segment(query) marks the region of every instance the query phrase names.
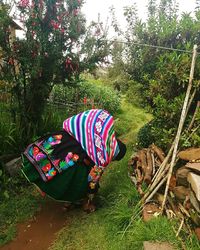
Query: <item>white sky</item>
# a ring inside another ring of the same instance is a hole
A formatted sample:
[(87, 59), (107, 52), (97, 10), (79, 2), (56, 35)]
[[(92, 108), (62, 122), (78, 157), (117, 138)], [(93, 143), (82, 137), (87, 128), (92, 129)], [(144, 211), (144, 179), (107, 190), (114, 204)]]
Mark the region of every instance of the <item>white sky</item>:
[[(105, 22), (108, 16), (108, 19), (110, 15), (109, 12), (109, 7), (113, 5), (115, 8), (116, 12), (116, 16), (119, 24), (123, 27), (125, 27), (125, 20), (123, 16), (123, 8), (124, 6), (128, 6), (134, 4), (134, 2), (136, 3), (138, 10), (138, 14), (141, 19), (145, 19), (145, 18), (147, 14), (147, 9), (146, 7), (148, 3), (148, 0), (84, 0), (84, 3), (85, 2), (83, 6), (82, 11), (86, 16), (87, 21), (89, 22), (93, 20), (96, 21), (98, 20), (98, 13), (100, 13), (101, 21)], [(195, 9), (195, 4), (196, 0), (177, 0), (177, 3), (179, 3), (179, 6), (180, 12), (193, 12)]]
[[(111, 21), (110, 13), (109, 12), (109, 7), (114, 6), (117, 19), (118, 23), (121, 27), (121, 28), (125, 28), (126, 23), (123, 14), (123, 7), (125, 6), (129, 6), (135, 3), (136, 3), (138, 10), (138, 14), (141, 19), (145, 19), (147, 15), (147, 8), (148, 0), (82, 0), (86, 3), (83, 4), (82, 11), (85, 15), (88, 23), (90, 23), (92, 20), (97, 21), (98, 19), (98, 14), (100, 14), (100, 18), (103, 23), (106, 23), (107, 18)], [(195, 4), (196, 0), (178, 0), (176, 1), (180, 4), (179, 5), (180, 12), (194, 12), (195, 8)], [(111, 28), (110, 27), (109, 32), (110, 36), (114, 36), (115, 35)], [(18, 33), (21, 34), (20, 30)]]

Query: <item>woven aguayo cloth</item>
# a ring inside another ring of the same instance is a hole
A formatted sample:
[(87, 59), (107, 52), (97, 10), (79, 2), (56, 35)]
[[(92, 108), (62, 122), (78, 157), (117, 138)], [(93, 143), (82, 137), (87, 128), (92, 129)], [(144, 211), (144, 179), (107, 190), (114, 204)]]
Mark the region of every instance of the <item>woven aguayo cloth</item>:
[(28, 146), (22, 156), (23, 165), (22, 170), (24, 174), (30, 182), (38, 186), (46, 194), (54, 199), (61, 201), (69, 201), (73, 202), (81, 199), (85, 197), (88, 189), (88, 175), (94, 164), (80, 145), (74, 138), (65, 131), (59, 131), (45, 136)]
[(87, 155), (92, 159), (96, 166), (104, 168), (112, 161), (119, 152), (119, 148), (114, 129), (114, 121), (112, 116), (106, 110), (98, 109), (92, 109), (71, 117), (67, 119), (63, 122), (63, 129), (73, 136), (81, 145), (83, 149), (87, 152)]
[(111, 114), (109, 114), (106, 110), (98, 109), (93, 109), (86, 111), (71, 117), (67, 119), (63, 122), (63, 129), (75, 138), (86, 152), (90, 159), (95, 163), (95, 167), (90, 171), (88, 178), (88, 182), (98, 183), (104, 171), (111, 161), (118, 155), (120, 150), (119, 147), (118, 142), (115, 135), (114, 126), (114, 120)]

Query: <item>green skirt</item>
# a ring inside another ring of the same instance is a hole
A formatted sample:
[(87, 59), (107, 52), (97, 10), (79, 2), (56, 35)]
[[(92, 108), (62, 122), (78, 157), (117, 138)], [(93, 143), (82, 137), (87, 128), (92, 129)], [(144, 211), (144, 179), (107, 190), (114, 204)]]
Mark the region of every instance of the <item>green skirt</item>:
[(66, 201), (75, 202), (85, 197), (87, 193), (88, 189), (88, 176), (90, 168), (83, 163), (76, 164), (62, 172), (63, 173), (58, 174), (52, 179), (47, 182), (43, 181), (37, 170), (35, 168), (26, 158), (23, 158), (23, 162), (22, 171), (23, 173), (30, 182), (36, 185), (39, 189), (52, 198), (59, 201)]

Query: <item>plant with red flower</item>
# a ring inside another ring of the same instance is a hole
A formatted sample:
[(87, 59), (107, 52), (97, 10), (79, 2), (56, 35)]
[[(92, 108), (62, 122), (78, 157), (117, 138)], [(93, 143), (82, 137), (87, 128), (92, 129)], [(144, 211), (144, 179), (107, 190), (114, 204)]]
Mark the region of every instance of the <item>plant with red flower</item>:
[[(14, 86), (13, 89), (14, 97), (17, 101), (16, 109), (20, 111), (19, 125), (23, 134), (22, 137), (25, 141), (29, 139), (34, 131), (38, 134), (41, 126), (43, 113), (53, 85), (58, 84), (69, 84), (73, 86), (80, 81), (80, 73), (86, 70), (91, 70), (97, 67), (97, 62), (102, 62), (109, 50), (105, 49), (106, 42), (103, 36), (96, 39), (93, 35), (92, 31), (94, 26), (93, 23), (87, 30), (85, 26), (86, 21), (81, 12), (82, 1), (76, 0), (18, 0), (18, 6), (17, 15), (23, 23), (23, 27), (25, 34), (24, 39), (17, 39), (17, 46), (11, 46), (10, 31), (8, 30), (10, 18), (8, 14), (4, 9), (0, 10), (0, 18), (3, 20), (0, 29), (0, 46), (5, 52), (5, 60), (7, 64), (3, 65), (0, 73), (0, 77)], [(97, 45), (102, 38), (102, 46)], [(9, 59), (14, 57), (14, 60)]]

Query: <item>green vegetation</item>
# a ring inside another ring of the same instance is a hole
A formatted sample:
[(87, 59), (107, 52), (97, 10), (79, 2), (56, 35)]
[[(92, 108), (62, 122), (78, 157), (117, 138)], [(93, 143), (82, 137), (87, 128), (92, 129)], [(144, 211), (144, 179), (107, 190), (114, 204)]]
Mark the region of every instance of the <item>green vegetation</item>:
[[(163, 217), (159, 217), (147, 223), (145, 223), (141, 220), (137, 204), (139, 198), (137, 193), (127, 174), (127, 163), (133, 151), (133, 145), (136, 141), (136, 134), (140, 128), (145, 123), (151, 119), (151, 116), (147, 114), (142, 110), (134, 107), (127, 103), (123, 103), (122, 109), (120, 114), (116, 116), (116, 130), (123, 130), (122, 140), (127, 142), (128, 150), (125, 158), (119, 162), (114, 162), (110, 165), (102, 178), (100, 185), (101, 186), (97, 202), (99, 209), (94, 213), (88, 215), (81, 211), (70, 211), (70, 217), (72, 217), (72, 223), (64, 228), (59, 232), (57, 240), (54, 243), (51, 248), (53, 250), (87, 249), (120, 250), (126, 249), (141, 250), (143, 249), (143, 241), (168, 241), (175, 245), (177, 249), (181, 249), (181, 243), (175, 236), (172, 226), (175, 226), (175, 222), (172, 222)], [(187, 239), (188, 249), (193, 249), (197, 250), (199, 246), (197, 240), (194, 236), (192, 239)], [(124, 127), (128, 129), (124, 132)]]
[[(196, 8), (194, 15), (188, 13), (178, 14), (179, 8), (175, 0), (163, 0), (159, 1), (153, 0), (149, 0), (147, 8), (147, 19), (144, 21), (138, 16), (137, 5), (129, 6), (125, 8), (124, 14), (127, 21), (127, 28), (122, 39), (126, 42), (116, 41), (113, 47), (113, 63), (109, 70), (109, 76), (115, 86), (117, 82), (122, 91), (126, 89), (126, 99), (130, 102), (144, 107), (154, 115), (154, 120), (148, 127), (148, 131), (145, 127), (139, 137), (139, 145), (143, 146), (147, 146), (153, 142), (164, 150), (168, 150), (175, 136), (178, 124), (190, 73), (191, 62), (193, 46), (199, 43), (199, 38), (200, 32), (199, 28), (200, 10), (199, 1), (197, 1)], [(196, 107), (200, 91), (199, 85), (200, 73), (200, 57), (198, 56), (196, 62), (192, 92), (196, 91), (188, 113), (184, 128), (187, 128)], [(200, 145), (200, 130), (198, 126), (199, 121), (197, 118), (192, 129), (195, 130), (193, 136), (189, 137), (189, 133), (184, 133), (181, 139), (181, 147)], [(118, 21), (115, 16), (113, 26), (117, 27)], [(147, 136), (148, 141), (144, 140)]]
[[(39, 0), (26, 1), (20, 0), (15, 2), (4, 0), (0, 4), (0, 52), (1, 56), (0, 85), (2, 90), (9, 90), (9, 93), (4, 93), (4, 99), (11, 96), (9, 101), (14, 115), (12, 115), (13, 121), (22, 132), (21, 143), (26, 145), (33, 135), (40, 133), (40, 129), (43, 122), (42, 117), (51, 91), (54, 85), (59, 84), (67, 86), (74, 86), (80, 82), (80, 74), (85, 71), (89, 72), (95, 69), (98, 63), (103, 63), (106, 57), (109, 53), (109, 43), (106, 38), (107, 34), (100, 22), (92, 22), (87, 28), (85, 18), (81, 11), (83, 1), (77, 0), (69, 1), (51, 0), (37, 1)], [(14, 36), (16, 25), (13, 25), (13, 21), (9, 15), (14, 3), (15, 5), (15, 12), (13, 16), (19, 17), (24, 31), (24, 37), (20, 39)]]
[(1, 213), (0, 220), (0, 245), (2, 245), (8, 242), (14, 238), (16, 234), (16, 224), (24, 221), (31, 218), (36, 212), (39, 208), (41, 201), (40, 196), (39, 198), (38, 194), (34, 194), (33, 191), (32, 186), (26, 184), (25, 187), (18, 183), (18, 185), (12, 178), (12, 183), (14, 183), (18, 186), (18, 190), (14, 194), (8, 191), (4, 192), (4, 196), (7, 198), (0, 202), (0, 215)]
[[(115, 113), (119, 111), (120, 107), (120, 97), (119, 93), (109, 86), (103, 85), (102, 80), (96, 80), (92, 79), (90, 80), (86, 80), (78, 84), (77, 84), (76, 88), (72, 87), (71, 88), (67, 87), (59, 86), (60, 85), (54, 86), (54, 87), (51, 93), (51, 96), (52, 102), (58, 102), (73, 106), (73, 107), (75, 111), (76, 104), (77, 106), (78, 111), (83, 111), (83, 109), (88, 109), (96, 107), (97, 108), (101, 108), (105, 109), (114, 114)], [(84, 98), (87, 98), (87, 102), (84, 106)]]
[[(175, 136), (190, 72), (191, 56), (193, 45), (199, 43), (200, 31), (199, 27), (200, 15), (200, 2), (197, 0), (197, 6), (194, 16), (185, 13), (178, 17), (178, 7), (175, 0), (148, 0), (148, 20), (142, 21), (138, 15), (136, 6), (125, 7), (124, 12), (127, 22), (127, 29), (124, 33), (123, 42), (117, 40), (111, 44), (107, 41), (107, 33), (100, 22), (92, 22), (90, 26), (86, 28), (86, 21), (81, 12), (81, 8), (84, 1), (78, 0), (69, 1), (51, 0), (38, 1), (33, 0), (31, 6), (29, 1), (19, 1), (17, 8), (26, 31), (25, 39), (11, 39), (9, 7), (4, 0), (0, 5), (0, 54), (3, 59), (0, 72), (0, 121), (0, 158), (0, 182), (1, 186), (0, 195), (0, 245), (14, 237), (16, 223), (32, 216), (37, 208), (37, 203), (42, 201), (36, 195), (32, 195), (32, 189), (22, 176), (11, 177), (6, 173), (4, 165), (8, 156), (18, 154), (23, 151), (26, 145), (45, 133), (61, 129), (63, 120), (70, 115), (93, 107), (106, 109), (114, 115), (117, 134), (127, 144), (128, 150), (126, 157), (121, 161), (112, 163), (102, 178), (101, 187), (97, 202), (100, 209), (93, 214), (88, 215), (79, 210), (70, 212), (72, 223), (61, 231), (52, 247), (53, 250), (68, 249), (120, 249), (140, 250), (144, 240), (169, 241), (181, 250), (181, 241), (175, 237), (173, 227), (177, 229), (176, 221), (170, 221), (163, 217), (156, 218), (148, 223), (144, 223), (141, 219), (137, 205), (139, 198), (127, 175), (127, 163), (132, 153), (139, 147), (147, 147), (153, 142), (167, 152)], [(200, 147), (200, 112), (198, 112), (190, 132), (186, 129), (181, 138), (180, 143), (181, 148), (193, 146)], [(196, 64), (192, 92), (195, 93), (184, 127), (187, 128), (197, 105), (200, 93), (200, 58), (198, 54)], [(188, 250), (196, 250), (200, 248), (195, 236), (190, 237), (182, 230), (180, 235), (187, 246)], [(112, 63), (109, 67), (99, 68), (100, 64), (105, 65), (107, 56), (112, 56)], [(116, 17), (113, 23), (114, 28), (119, 31)], [(161, 49), (160, 47), (175, 48), (176, 50)], [(87, 104), (83, 102), (86, 96)], [(142, 46), (145, 44), (154, 46)]]

